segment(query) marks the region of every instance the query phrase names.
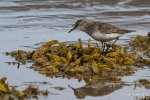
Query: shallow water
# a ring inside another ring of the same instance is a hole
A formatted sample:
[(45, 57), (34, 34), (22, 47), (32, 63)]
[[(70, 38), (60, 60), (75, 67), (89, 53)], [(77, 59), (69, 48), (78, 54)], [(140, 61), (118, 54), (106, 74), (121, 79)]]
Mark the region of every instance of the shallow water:
[[(136, 32), (124, 35), (116, 43), (126, 45), (128, 40), (132, 37), (138, 34), (147, 35), (150, 28), (150, 8), (149, 10), (150, 1), (148, 0), (94, 0), (90, 0), (82, 1), (78, 0), (64, 1), (59, 0), (55, 1), (49, 0), (14, 0), (16, 1), (8, 0), (1, 0), (0, 7), (0, 47), (1, 45), (0, 54), (0, 70), (0, 78), (4, 76), (7, 77), (7, 82), (12, 86), (14, 85), (19, 87), (16, 89), (22, 90), (26, 88), (33, 81), (32, 85), (39, 86), (40, 89), (48, 89), (48, 91), (52, 93), (47, 97), (39, 96), (40, 100), (58, 99), (68, 100), (72, 99), (73, 100), (78, 98), (74, 95), (74, 91), (67, 85), (69, 85), (74, 88), (85, 87), (85, 83), (82, 81), (79, 83), (77, 79), (73, 79), (51, 78), (45, 76), (27, 68), (32, 64), (21, 65), (18, 70), (17, 65), (9, 65), (4, 62), (10, 62), (14, 61), (14, 58), (11, 58), (2, 54), (3, 52), (21, 49), (28, 51), (32, 50), (39, 46), (34, 44), (46, 42), (55, 39), (60, 41), (58, 42), (69, 41), (77, 41), (80, 37), (85, 43), (90, 38), (88, 35), (80, 31), (76, 30), (69, 34), (68, 33), (75, 21), (79, 19), (84, 19), (94, 21), (101, 21), (110, 23), (121, 28), (128, 29), (136, 30)], [(133, 82), (141, 78), (149, 78), (149, 68), (139, 69), (134, 75), (130, 76), (123, 77), (122, 81), (128, 84), (115, 91), (114, 91), (109, 94), (102, 95), (86, 94), (81, 99), (89, 100), (93, 99), (97, 100), (99, 99), (108, 100), (118, 100), (120, 99), (125, 100), (136, 99), (136, 97), (140, 98), (147, 95), (150, 96), (149, 91), (143, 87), (134, 89)], [(52, 87), (58, 87), (64, 87), (65, 89), (61, 91)], [(37, 82), (49, 82), (45, 85)], [(85, 92), (84, 88), (81, 91)], [(100, 43), (96, 41), (91, 38), (95, 42)]]

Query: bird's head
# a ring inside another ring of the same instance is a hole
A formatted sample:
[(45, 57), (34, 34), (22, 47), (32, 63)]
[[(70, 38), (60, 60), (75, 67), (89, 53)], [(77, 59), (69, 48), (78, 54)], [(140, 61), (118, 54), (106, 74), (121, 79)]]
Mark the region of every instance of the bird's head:
[(74, 25), (74, 27), (67, 33), (69, 33), (74, 30), (76, 29), (81, 30), (84, 28), (84, 24), (87, 22), (84, 20), (77, 20)]

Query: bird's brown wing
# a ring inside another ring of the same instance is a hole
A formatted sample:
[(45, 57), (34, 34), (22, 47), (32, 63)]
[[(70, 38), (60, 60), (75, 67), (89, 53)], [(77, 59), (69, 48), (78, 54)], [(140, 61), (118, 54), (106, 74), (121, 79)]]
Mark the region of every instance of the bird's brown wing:
[(103, 33), (110, 34), (114, 33), (123, 34), (127, 33), (134, 32), (134, 30), (129, 30), (121, 29), (110, 24), (106, 23), (97, 23), (99, 27), (99, 30)]

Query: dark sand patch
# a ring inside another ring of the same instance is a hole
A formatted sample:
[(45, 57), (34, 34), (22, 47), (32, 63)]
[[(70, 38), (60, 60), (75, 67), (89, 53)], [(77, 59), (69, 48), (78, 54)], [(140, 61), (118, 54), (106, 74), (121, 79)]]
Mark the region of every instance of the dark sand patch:
[(149, 6), (150, 4), (150, 0), (133, 0), (130, 2), (126, 3), (126, 5), (135, 6), (144, 6), (142, 7)]
[(113, 12), (105, 12), (101, 13), (102, 15), (111, 16), (137, 16), (150, 15), (150, 11), (117, 11)]

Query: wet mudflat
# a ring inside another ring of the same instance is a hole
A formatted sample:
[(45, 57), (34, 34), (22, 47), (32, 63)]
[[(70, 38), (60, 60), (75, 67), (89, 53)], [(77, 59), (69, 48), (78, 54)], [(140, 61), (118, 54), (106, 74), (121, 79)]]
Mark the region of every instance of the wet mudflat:
[[(0, 77), (7, 77), (7, 81), (10, 86), (17, 86), (17, 89), (22, 90), (26, 89), (30, 85), (37, 87), (41, 89), (46, 89), (50, 92), (48, 96), (39, 96), (39, 100), (46, 99), (62, 99), (66, 100), (73, 99), (89, 99), (87, 100), (96, 99), (105, 99), (118, 100), (121, 98), (125, 100), (134, 99), (138, 98), (139, 99), (145, 96), (149, 96), (149, 90), (144, 87), (136, 87), (135, 89), (134, 81), (137, 81), (142, 78), (149, 79), (149, 69), (146, 65), (144, 68), (140, 68), (131, 76), (122, 76), (122, 81), (127, 85), (114, 84), (109, 81), (101, 82), (93, 86), (86, 87), (88, 81), (81, 81), (74, 77), (63, 78), (61, 77), (51, 77), (43, 75), (34, 70), (29, 68), (33, 63), (20, 64), (18, 69), (18, 64), (8, 63), (4, 62), (13, 62), (15, 58), (11, 58), (1, 53), (9, 52), (15, 50), (22, 49), (26, 51), (31, 51), (46, 42), (53, 40), (58, 40), (60, 43), (65, 41), (70, 42), (77, 42), (80, 37), (85, 44), (88, 43), (89, 36), (81, 31), (75, 31), (69, 34), (68, 35), (68, 31), (72, 28), (72, 24), (78, 19), (82, 19), (107, 22), (124, 29), (132, 29), (137, 31), (137, 32), (125, 35), (121, 37), (117, 44), (124, 46), (128, 45), (128, 40), (138, 34), (146, 36), (150, 28), (149, 24), (150, 20), (149, 1), (147, 0), (137, 0), (133, 1), (131, 0), (123, 1), (118, 0), (113, 1), (109, 0), (104, 0), (98, 1), (98, 0), (82, 2), (83, 1), (50, 1), (46, 0), (42, 1), (19, 0), (17, 1), (1, 1), (0, 7), (1, 11), (0, 18), (1, 23), (0, 24), (1, 50), (0, 48), (1, 58), (0, 57), (1, 64)], [(91, 41), (97, 43), (101, 45), (98, 41), (96, 41), (91, 38)], [(97, 77), (96, 75), (92, 77)]]

